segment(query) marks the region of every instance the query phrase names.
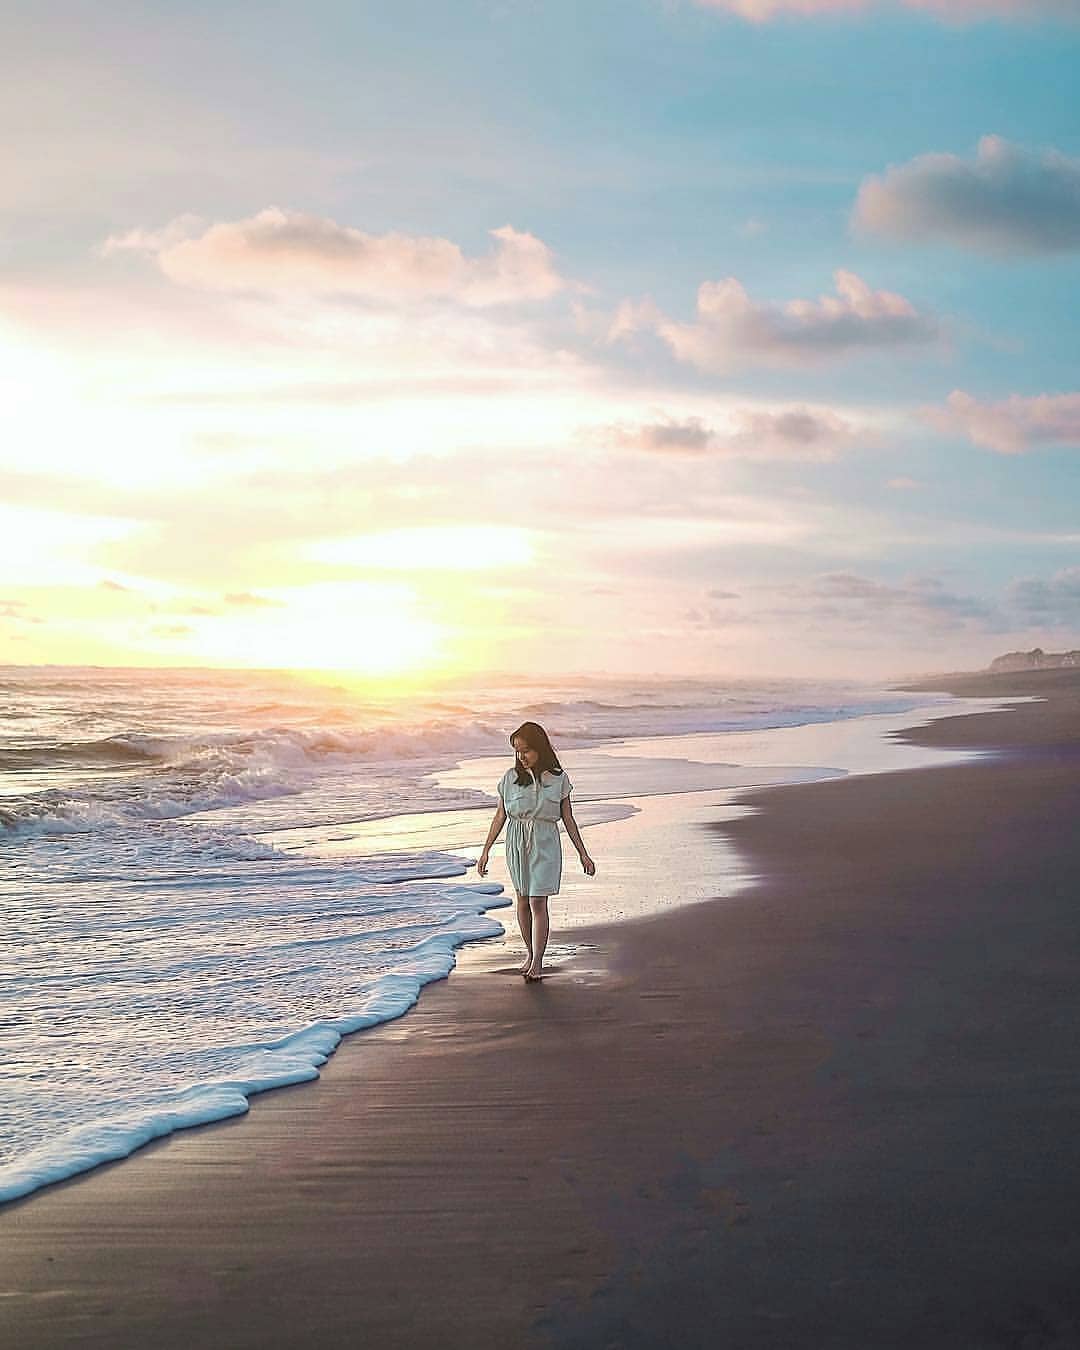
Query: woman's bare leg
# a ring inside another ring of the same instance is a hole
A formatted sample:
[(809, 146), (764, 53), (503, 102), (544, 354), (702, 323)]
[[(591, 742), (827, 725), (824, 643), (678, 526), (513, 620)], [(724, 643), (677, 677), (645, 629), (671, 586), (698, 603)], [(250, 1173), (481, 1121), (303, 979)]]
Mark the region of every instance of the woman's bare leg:
[(532, 914), (529, 897), (516, 893), (516, 911), (519, 930), (527, 950), (526, 958), (520, 969), (523, 974), (530, 969), (533, 961)]
[(549, 934), (548, 896), (530, 896), (528, 902), (531, 909), (532, 928), (530, 949), (532, 953), (532, 961), (527, 973), (534, 977), (540, 977), (543, 969), (543, 959)]

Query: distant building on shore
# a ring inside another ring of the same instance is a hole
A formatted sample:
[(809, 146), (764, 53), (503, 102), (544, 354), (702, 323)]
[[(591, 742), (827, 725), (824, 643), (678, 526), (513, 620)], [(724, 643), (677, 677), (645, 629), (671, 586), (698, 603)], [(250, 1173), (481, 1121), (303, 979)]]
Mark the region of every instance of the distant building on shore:
[(1056, 653), (1047, 653), (1038, 647), (1026, 652), (1011, 652), (995, 658), (987, 669), (992, 672), (1003, 672), (1076, 666), (1080, 666), (1080, 650)]

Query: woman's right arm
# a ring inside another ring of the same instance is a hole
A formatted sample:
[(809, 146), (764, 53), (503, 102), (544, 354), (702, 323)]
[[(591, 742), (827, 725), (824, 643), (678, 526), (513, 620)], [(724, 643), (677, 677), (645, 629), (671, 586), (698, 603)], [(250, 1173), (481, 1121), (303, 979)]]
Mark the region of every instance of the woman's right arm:
[(490, 849), (498, 837), (507, 818), (505, 809), (501, 798), (494, 816), (481, 854), (477, 862), (477, 872), (480, 877), (484, 877), (487, 872)]

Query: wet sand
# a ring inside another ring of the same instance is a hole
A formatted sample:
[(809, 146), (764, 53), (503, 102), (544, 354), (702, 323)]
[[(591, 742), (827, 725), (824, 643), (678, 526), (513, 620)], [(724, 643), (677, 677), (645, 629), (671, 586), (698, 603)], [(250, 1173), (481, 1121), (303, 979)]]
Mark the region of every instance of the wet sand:
[(885, 1348), (1080, 1347), (1080, 916), (1076, 822), (1080, 817), (1080, 671), (927, 683), (967, 695), (1038, 694), (1049, 701), (934, 723), (903, 736), (930, 745), (1003, 748), (977, 762), (740, 793), (754, 813), (713, 826), (746, 857), (759, 884), (727, 899), (573, 933), (583, 948), (537, 988), (498, 970), (501, 948), (473, 949), (451, 980), (428, 989), (406, 1019), (350, 1040), (327, 1065), (320, 1083), (257, 1097), (248, 1117), (185, 1134), (0, 1211), (0, 1344), (24, 1347), (451, 1346)]

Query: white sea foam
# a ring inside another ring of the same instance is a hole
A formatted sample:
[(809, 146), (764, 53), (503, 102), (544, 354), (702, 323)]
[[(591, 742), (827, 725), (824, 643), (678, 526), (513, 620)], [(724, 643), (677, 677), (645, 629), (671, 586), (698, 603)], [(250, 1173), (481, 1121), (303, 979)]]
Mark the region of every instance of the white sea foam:
[(453, 950), (464, 942), (500, 934), (502, 926), (481, 916), (460, 918), (446, 931), (424, 940), (398, 969), (375, 980), (358, 999), (356, 1011), (332, 1021), (315, 1023), (270, 1044), (246, 1046), (247, 1071), (240, 1079), (206, 1082), (154, 1102), (134, 1103), (78, 1125), (20, 1153), (14, 1160), (0, 1167), (0, 1203), (20, 1198), (43, 1186), (126, 1156), (145, 1144), (182, 1129), (216, 1121), (247, 1112), (250, 1097), (261, 1092), (314, 1079), (343, 1036), (400, 1017), (412, 1007), (425, 984), (444, 978), (454, 966)]
[(496, 882), (469, 886), (447, 880), (465, 875), (468, 865), (461, 857), (441, 853), (385, 854), (341, 865), (257, 848), (255, 858), (223, 857), (220, 838), (202, 842), (217, 867), (191, 870), (196, 844), (157, 849), (128, 869), (97, 855), (98, 838), (78, 837), (79, 851), (40, 869), (33, 884), (6, 898), (7, 942), (0, 960), (5, 1058), (4, 1115), (9, 1123), (0, 1146), (0, 1202), (126, 1154), (148, 1141), (179, 1129), (244, 1111), (251, 1094), (312, 1078), (343, 1035), (399, 1016), (413, 1005), (423, 985), (449, 973), (459, 944), (503, 932), (484, 911), (506, 903)]

